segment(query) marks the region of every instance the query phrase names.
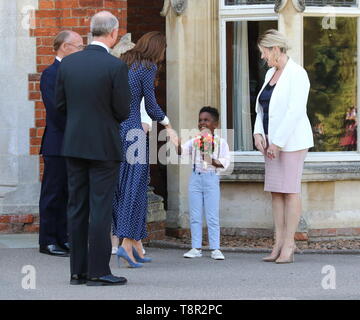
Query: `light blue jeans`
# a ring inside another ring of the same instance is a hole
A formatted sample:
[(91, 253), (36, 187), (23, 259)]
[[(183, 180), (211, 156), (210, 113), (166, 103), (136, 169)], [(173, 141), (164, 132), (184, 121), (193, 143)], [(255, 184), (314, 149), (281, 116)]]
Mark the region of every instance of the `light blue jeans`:
[(202, 225), (203, 211), (205, 214), (208, 230), (209, 245), (211, 250), (220, 249), (220, 234), (219, 213), (220, 193), (219, 176), (214, 172), (202, 173), (192, 172), (190, 179), (188, 191), (189, 206), (192, 243), (192, 248), (202, 248)]

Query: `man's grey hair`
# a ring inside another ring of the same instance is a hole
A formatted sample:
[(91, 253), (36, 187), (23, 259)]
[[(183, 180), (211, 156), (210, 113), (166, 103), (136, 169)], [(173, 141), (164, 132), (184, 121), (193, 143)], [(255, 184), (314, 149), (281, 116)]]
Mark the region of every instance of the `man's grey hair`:
[(91, 19), (90, 28), (91, 33), (95, 37), (105, 36), (109, 34), (115, 29), (119, 28), (119, 21), (114, 15), (107, 11), (101, 11), (93, 16)]

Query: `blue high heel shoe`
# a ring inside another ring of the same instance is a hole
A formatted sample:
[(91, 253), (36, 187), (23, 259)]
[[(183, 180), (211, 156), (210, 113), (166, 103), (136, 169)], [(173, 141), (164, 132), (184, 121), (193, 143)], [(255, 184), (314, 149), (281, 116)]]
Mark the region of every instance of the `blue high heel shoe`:
[(147, 257), (141, 258), (138, 253), (136, 249), (133, 246), (133, 252), (134, 258), (135, 258), (137, 262), (144, 263), (148, 263), (152, 262), (152, 259)]
[(116, 254), (118, 259), (118, 266), (120, 266), (120, 258), (122, 258), (127, 261), (129, 267), (132, 268), (139, 268), (143, 266), (141, 263), (134, 263), (128, 255), (126, 251), (123, 247), (120, 246)]

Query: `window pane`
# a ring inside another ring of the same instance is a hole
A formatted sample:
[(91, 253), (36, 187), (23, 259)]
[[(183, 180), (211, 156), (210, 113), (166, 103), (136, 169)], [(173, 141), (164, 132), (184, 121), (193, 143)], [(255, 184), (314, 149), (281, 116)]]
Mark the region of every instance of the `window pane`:
[(305, 5), (308, 6), (327, 6), (346, 7), (356, 7), (357, 5), (357, 0), (305, 0)]
[(357, 18), (350, 18), (338, 17), (332, 21), (319, 17), (304, 17), (304, 66), (309, 75), (311, 86), (308, 105), (308, 114), (313, 127), (315, 146), (311, 151), (350, 151), (357, 150), (357, 77)]
[(251, 151), (255, 150), (253, 144), (253, 130), (256, 116), (255, 111), (255, 104), (257, 95), (261, 88), (267, 70), (264, 63), (260, 58), (260, 53), (257, 46), (257, 38), (268, 29), (277, 29), (277, 21), (238, 21), (226, 23), (227, 51), (227, 124), (228, 129), (234, 129), (234, 150), (241, 151)]
[[(356, 7), (357, 5), (357, 0), (305, 0), (305, 5), (308, 6), (326, 6), (345, 7)], [(275, 4), (275, 0), (225, 0), (225, 5), (227, 6), (240, 5), (246, 5), (265, 4)]]
[(225, 0), (225, 5), (246, 5), (263, 4), (275, 4), (275, 0)]

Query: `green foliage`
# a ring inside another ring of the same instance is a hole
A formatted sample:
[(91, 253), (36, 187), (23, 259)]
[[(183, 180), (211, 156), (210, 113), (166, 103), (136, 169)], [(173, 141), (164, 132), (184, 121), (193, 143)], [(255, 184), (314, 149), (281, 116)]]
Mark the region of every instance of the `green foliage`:
[(350, 18), (336, 17), (336, 29), (322, 29), (322, 18), (316, 17), (308, 17), (304, 19), (304, 46), (305, 68), (308, 72), (311, 84), (311, 89), (309, 97), (308, 110), (309, 117), (313, 127), (321, 128), (320, 133), (314, 130), (315, 142), (315, 146), (312, 151), (341, 151), (345, 149), (340, 144), (341, 137), (345, 135), (345, 120), (347, 109), (356, 106), (357, 96), (357, 90), (356, 86), (357, 82), (357, 64), (356, 60), (357, 56), (357, 18)]

